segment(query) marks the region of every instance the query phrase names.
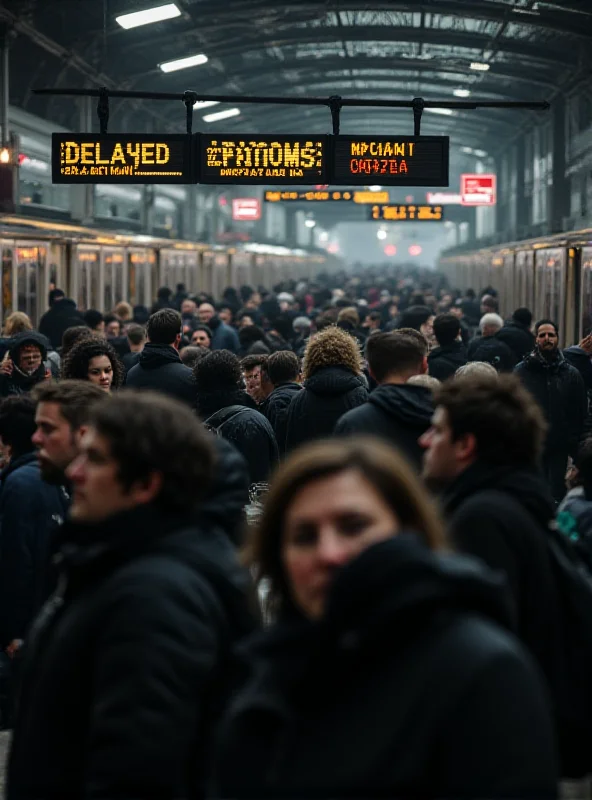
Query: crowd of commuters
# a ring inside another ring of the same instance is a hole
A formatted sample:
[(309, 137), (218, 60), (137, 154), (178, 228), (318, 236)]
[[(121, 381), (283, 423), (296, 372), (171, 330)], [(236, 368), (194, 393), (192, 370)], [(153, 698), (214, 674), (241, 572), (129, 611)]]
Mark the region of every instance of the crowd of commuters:
[(77, 307), (56, 288), (37, 331), (21, 311), (7, 317), (0, 345), (0, 724), (13, 732), (5, 785), (7, 798), (109, 798), (555, 798), (573, 780), (584, 800), (592, 765), (592, 448), (589, 395), (592, 390), (592, 337), (561, 350), (555, 320), (533, 320), (529, 309), (500, 309), (494, 286), (461, 294), (434, 272), (397, 268), (267, 287), (228, 288), (221, 299), (161, 288), (152, 310), (119, 302), (110, 315)]

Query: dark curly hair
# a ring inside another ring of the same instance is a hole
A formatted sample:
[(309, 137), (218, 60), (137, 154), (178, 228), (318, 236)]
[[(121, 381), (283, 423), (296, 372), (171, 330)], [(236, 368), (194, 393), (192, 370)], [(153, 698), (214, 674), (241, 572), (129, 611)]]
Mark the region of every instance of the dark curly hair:
[(194, 370), (194, 377), (198, 392), (204, 392), (225, 389), (237, 389), (242, 387), (242, 373), (239, 359), (235, 354), (227, 350), (217, 350), (210, 353), (196, 363)]
[(117, 389), (122, 385), (124, 377), (124, 369), (114, 349), (106, 340), (96, 337), (85, 337), (76, 343), (68, 353), (63, 361), (61, 379), (88, 380), (88, 371), (90, 360), (98, 356), (107, 356), (111, 362), (113, 373), (112, 389)]

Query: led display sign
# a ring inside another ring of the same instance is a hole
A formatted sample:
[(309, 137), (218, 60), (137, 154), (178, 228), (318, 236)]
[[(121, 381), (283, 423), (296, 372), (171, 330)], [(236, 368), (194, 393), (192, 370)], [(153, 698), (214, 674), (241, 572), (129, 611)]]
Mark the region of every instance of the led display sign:
[(258, 184), (281, 183), (318, 184), (324, 182), (327, 166), (327, 136), (289, 136), (280, 134), (269, 136), (257, 134), (242, 135), (230, 134), (202, 134), (198, 137), (199, 147), (200, 183)]
[(285, 202), (353, 202), (361, 204), (380, 203), (388, 203), (389, 199), (389, 192), (372, 192), (356, 191), (352, 189), (339, 191), (329, 190), (289, 191), (269, 190), (265, 192), (264, 201), (272, 203)]
[(53, 133), (52, 138), (52, 183), (175, 183), (184, 184), (194, 182), (191, 161), (191, 137), (184, 135), (136, 134), (75, 134)]
[(449, 186), (449, 137), (408, 136), (374, 137), (341, 135), (335, 136), (331, 178), (335, 184), (367, 184), (371, 181), (384, 185), (395, 186)]
[(376, 204), (369, 208), (369, 219), (374, 220), (397, 221), (442, 221), (444, 218), (443, 207), (436, 205), (380, 205)]

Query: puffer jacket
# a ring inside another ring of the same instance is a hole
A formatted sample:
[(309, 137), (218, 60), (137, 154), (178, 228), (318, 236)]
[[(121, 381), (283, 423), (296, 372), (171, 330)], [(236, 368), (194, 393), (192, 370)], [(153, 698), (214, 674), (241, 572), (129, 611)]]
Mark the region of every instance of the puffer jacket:
[(287, 417), (290, 404), (295, 395), (302, 390), (302, 386), (297, 383), (290, 382), (277, 386), (261, 405), (260, 409), (269, 421), (274, 431), (281, 455), (284, 451), (285, 445)]
[(527, 326), (513, 320), (507, 320), (496, 335), (499, 341), (503, 342), (514, 352), (517, 362), (525, 358), (533, 349), (535, 345), (535, 337)]
[(297, 393), (289, 406), (286, 425), (286, 453), (307, 442), (332, 435), (337, 422), (344, 413), (363, 404), (369, 398), (364, 377), (343, 366), (326, 366), (317, 370), (305, 381), (303, 390)]
[(134, 388), (143, 388), (161, 392), (189, 404), (193, 407), (195, 403), (196, 389), (192, 371), (182, 363), (176, 349), (169, 345), (147, 343), (140, 354), (137, 364), (131, 368), (127, 374), (125, 382), (126, 386)]
[(467, 363), (467, 350), (462, 342), (453, 342), (452, 344), (436, 347), (428, 354), (428, 369), (429, 375), (441, 381), (443, 381), (455, 374), (456, 370)]

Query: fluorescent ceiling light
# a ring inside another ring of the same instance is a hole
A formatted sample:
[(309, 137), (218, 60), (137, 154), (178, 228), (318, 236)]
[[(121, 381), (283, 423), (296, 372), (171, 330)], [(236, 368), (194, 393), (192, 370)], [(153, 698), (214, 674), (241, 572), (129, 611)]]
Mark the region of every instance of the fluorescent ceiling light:
[(486, 151), (480, 149), (476, 149), (473, 151), (475, 156), (482, 158), (484, 158), (488, 155)]
[(425, 108), (425, 111), (430, 113), (448, 116), (453, 116), (457, 114), (453, 109), (445, 108)]
[(373, 192), (376, 192), (381, 191), (382, 187), (383, 186), (377, 185), (371, 185), (373, 186), (369, 186), (369, 190)]
[(472, 148), (467, 146), (464, 146), (460, 148), (460, 150), (461, 152), (469, 155), (473, 155), (474, 153), (473, 149)]
[(116, 21), (123, 29), (129, 29), (174, 18), (181, 16), (181, 11), (173, 2), (165, 5), (126, 14), (116, 17)]
[(387, 233), (385, 230), (379, 229), (381, 230), (378, 230), (376, 235), (379, 240), (383, 240), (387, 238)]
[(159, 65), (160, 68), (163, 72), (168, 73), (194, 66), (202, 65), (208, 62), (208, 58), (203, 54), (199, 54), (163, 63)]
[(488, 63), (480, 62), (471, 62), (470, 67), (470, 69), (477, 71), (487, 71), (490, 69), (490, 65)]
[(194, 111), (195, 110), (210, 107), (217, 105), (221, 102), (219, 101), (197, 101), (193, 106)]
[(232, 108), (206, 115), (202, 118), (204, 122), (209, 123), (218, 121), (226, 119), (240, 115), (240, 109), (236, 108)]
[(306, 219), (304, 223), (307, 228), (314, 228), (316, 225), (316, 221), (313, 219)]
[(453, 92), (454, 96), (464, 98), (469, 97), (471, 93), (469, 89), (461, 88), (456, 88)]

